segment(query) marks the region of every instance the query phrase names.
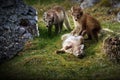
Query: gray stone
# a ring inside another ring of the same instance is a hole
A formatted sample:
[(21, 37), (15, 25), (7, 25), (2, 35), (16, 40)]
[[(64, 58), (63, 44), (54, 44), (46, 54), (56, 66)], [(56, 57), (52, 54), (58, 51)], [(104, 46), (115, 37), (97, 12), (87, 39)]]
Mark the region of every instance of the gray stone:
[(7, 19), (12, 22), (16, 22), (18, 18), (17, 19), (17, 15), (12, 15)]
[(16, 55), (17, 55), (19, 51), (20, 51), (24, 48), (24, 44), (29, 40), (34, 38), (35, 36), (39, 36), (39, 33), (37, 23), (37, 11), (33, 8), (27, 5), (22, 1), (24, 0), (0, 0), (0, 63), (6, 60), (8, 60), (12, 58)]
[(83, 0), (81, 4), (80, 5), (81, 8), (84, 9), (92, 6), (100, 1), (101, 0)]
[(117, 21), (120, 22), (120, 12), (118, 12), (117, 15)]
[(20, 28), (16, 31), (21, 35), (23, 34), (27, 31), (26, 30), (24, 27), (18, 27)]
[[(80, 3), (80, 7), (83, 9), (90, 7), (97, 3), (101, 1), (102, 0), (74, 0), (75, 2)], [(113, 7), (120, 8), (120, 0), (107, 0), (110, 2), (112, 8)]]
[(110, 2), (112, 6), (112, 7), (116, 8), (120, 8), (120, 0), (110, 0)]

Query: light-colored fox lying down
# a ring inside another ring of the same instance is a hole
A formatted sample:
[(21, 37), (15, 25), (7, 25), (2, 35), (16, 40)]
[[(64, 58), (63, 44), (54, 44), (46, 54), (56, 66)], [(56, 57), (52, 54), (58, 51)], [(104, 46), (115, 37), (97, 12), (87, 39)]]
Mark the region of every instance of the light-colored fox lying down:
[(83, 51), (84, 47), (84, 43), (83, 45), (84, 41), (84, 40), (83, 36), (74, 36), (71, 34), (64, 34), (61, 38), (63, 41), (62, 45), (62, 49), (56, 51), (57, 54), (62, 53), (66, 53), (64, 52), (72, 54), (79, 58), (83, 58), (85, 54), (84, 53), (84, 49)]

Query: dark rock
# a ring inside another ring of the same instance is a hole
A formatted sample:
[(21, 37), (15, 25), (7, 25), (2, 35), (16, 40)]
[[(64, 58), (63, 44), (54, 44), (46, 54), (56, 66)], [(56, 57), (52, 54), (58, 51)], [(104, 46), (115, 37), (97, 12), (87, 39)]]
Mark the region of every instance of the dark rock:
[(17, 34), (23, 35), (26, 31), (27, 30), (23, 27), (19, 27), (17, 31), (19, 33)]
[(92, 6), (102, 0), (83, 0), (81, 4), (80, 5), (81, 8), (84, 9)]
[(23, 1), (24, 0), (0, 0), (0, 63), (6, 60), (8, 60), (12, 58), (20, 51), (24, 48), (24, 44), (30, 39), (32, 39), (36, 36), (39, 36), (38, 26), (36, 26), (38, 20), (37, 17), (37, 13), (35, 9), (31, 7), (26, 5)]
[(120, 8), (120, 0), (110, 0), (110, 2), (112, 6), (112, 7), (119, 8)]
[[(97, 3), (103, 1), (101, 0), (72, 0), (73, 2), (80, 3), (80, 7), (83, 9), (90, 7)], [(110, 2), (111, 7), (120, 8), (120, 0), (108, 0), (109, 4)], [(107, 4), (106, 3), (106, 5), (107, 5)]]
[(120, 21), (120, 12), (117, 13), (117, 18), (116, 18), (119, 23)]
[(0, 4), (2, 8), (7, 8), (13, 6), (14, 6), (15, 2), (15, 0), (0, 0)]
[(120, 63), (120, 36), (119, 36), (115, 35), (117, 36), (112, 36), (107, 38), (104, 40), (104, 44), (103, 48), (106, 54), (110, 60), (116, 63), (116, 62), (119, 63)]

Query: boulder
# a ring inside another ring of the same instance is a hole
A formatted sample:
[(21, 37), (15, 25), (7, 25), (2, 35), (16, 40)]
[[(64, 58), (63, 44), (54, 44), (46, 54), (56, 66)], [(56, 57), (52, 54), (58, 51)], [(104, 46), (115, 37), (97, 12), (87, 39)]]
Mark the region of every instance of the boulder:
[(116, 63), (116, 62), (119, 63), (120, 63), (120, 36), (116, 35), (117, 36), (113, 36), (107, 37), (104, 41), (104, 46), (103, 47), (104, 51), (110, 60)]
[(119, 23), (120, 21), (120, 12), (118, 12), (117, 15), (116, 19)]
[(84, 9), (92, 6), (101, 0), (83, 0), (81, 4), (80, 5), (81, 8)]
[(116, 8), (120, 8), (120, 0), (110, 0), (110, 2), (112, 5), (112, 7)]
[(35, 36), (39, 36), (39, 33), (37, 23), (38, 19), (37, 18), (37, 12), (34, 8), (27, 5), (22, 1), (24, 0), (0, 0), (0, 63), (6, 60), (8, 60), (12, 58), (20, 51), (24, 48), (24, 44), (29, 40), (34, 38)]

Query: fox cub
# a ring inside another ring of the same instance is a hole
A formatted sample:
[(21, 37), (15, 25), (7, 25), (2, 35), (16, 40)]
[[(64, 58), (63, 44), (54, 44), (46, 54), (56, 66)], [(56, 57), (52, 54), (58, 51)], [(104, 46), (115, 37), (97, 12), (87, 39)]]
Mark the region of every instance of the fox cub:
[(62, 48), (61, 49), (56, 51), (57, 54), (61, 53), (65, 53), (65, 52), (70, 54), (74, 54), (73, 55), (79, 58), (83, 58), (85, 56), (84, 49), (84, 39), (82, 35), (78, 36), (74, 36), (70, 34), (64, 34), (61, 38), (63, 42), (62, 44)]
[(78, 34), (76, 35), (81, 35), (82, 32), (84, 32), (84, 36), (86, 33), (88, 37), (88, 39), (93, 39), (93, 38), (97, 40), (98, 42), (98, 33), (100, 32), (101, 28), (100, 23), (97, 21), (99, 20), (97, 20), (88, 14), (83, 13), (83, 10), (78, 6), (73, 6), (71, 9), (73, 19), (75, 27), (73, 31), (71, 32), (73, 35)]
[(43, 19), (46, 25), (47, 28), (48, 26), (48, 33), (50, 36), (52, 28), (53, 24), (55, 27), (55, 34), (57, 34), (61, 32), (62, 30), (63, 22), (65, 22), (66, 28), (69, 30), (71, 30), (70, 24), (69, 23), (68, 18), (66, 14), (64, 9), (62, 7), (58, 6), (54, 6), (54, 7), (45, 12), (44, 11), (43, 18)]

